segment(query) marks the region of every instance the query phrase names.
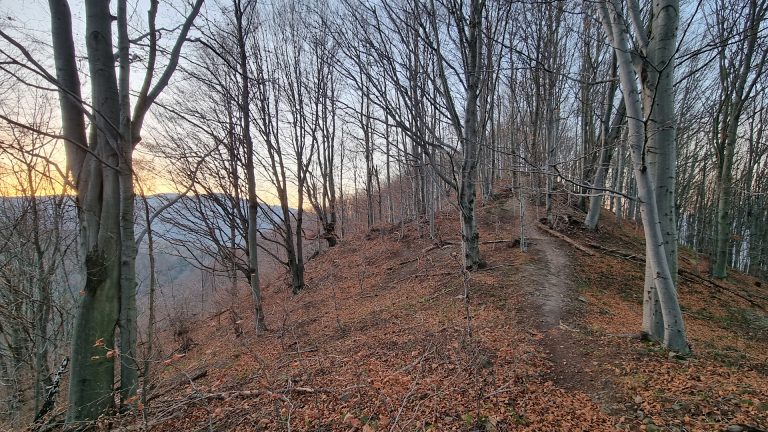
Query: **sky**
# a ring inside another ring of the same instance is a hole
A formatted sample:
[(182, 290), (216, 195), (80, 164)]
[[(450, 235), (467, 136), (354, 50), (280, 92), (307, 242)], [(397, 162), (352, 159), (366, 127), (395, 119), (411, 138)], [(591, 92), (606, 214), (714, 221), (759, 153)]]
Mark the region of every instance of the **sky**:
[[(50, 31), (50, 14), (48, 2), (44, 0), (0, 0), (0, 28), (20, 40), (26, 47), (31, 49), (36, 59), (51, 71), (53, 70), (53, 62), (50, 53), (51, 38)], [(74, 39), (79, 55), (84, 55), (85, 47), (85, 35), (84, 2), (80, 0), (70, 0), (70, 6), (72, 15)], [(11, 172), (23, 169), (18, 161), (0, 154), (0, 186), (0, 195), (15, 195), (14, 176)], [(145, 18), (149, 5), (147, 0), (129, 1), (129, 9), (132, 15), (131, 23), (139, 27), (131, 33), (136, 33), (145, 27)], [(147, 187), (149, 193), (177, 192), (178, 187), (156, 175), (150, 175)], [(22, 92), (20, 97), (41, 97), (47, 99), (55, 110), (51, 119), (54, 129), (58, 123), (58, 102), (56, 93), (45, 94), (45, 92), (35, 94)], [(169, 7), (168, 3), (163, 2), (158, 12), (158, 26), (162, 26), (171, 19), (179, 23), (179, 14)], [(6, 114), (24, 112), (24, 102), (14, 103), (9, 101), (19, 101), (19, 95), (13, 99), (5, 99), (5, 106), (0, 107)], [(64, 163), (63, 150), (53, 151), (53, 159), (63, 167)], [(132, 84), (139, 85), (143, 71), (136, 69), (132, 75)], [(85, 88), (83, 94), (87, 97), (89, 91)], [(137, 153), (138, 159), (143, 157)], [(87, 86), (85, 80), (82, 85)]]
[[(53, 60), (50, 54), (51, 39), (49, 6), (47, 0), (0, 0), (0, 27), (31, 48), (36, 59), (53, 72)], [(176, 185), (167, 175), (169, 162), (154, 157), (146, 152), (140, 146), (134, 154), (137, 168), (143, 166), (142, 162), (150, 160), (154, 161), (153, 174), (137, 169), (146, 194), (177, 192), (185, 189), (185, 185)], [(80, 0), (69, 0), (73, 22), (74, 40), (81, 63), (81, 71), (87, 72), (85, 61), (85, 15), (84, 2)], [(157, 21), (158, 27), (175, 28), (183, 19), (182, 15), (188, 8), (187, 2), (183, 0), (161, 1)], [(149, 0), (129, 0), (129, 32), (133, 38), (147, 31), (146, 16), (149, 5)], [(20, 169), (17, 162), (15, 168), (12, 161), (0, 155), (0, 184), (6, 186), (0, 188), (0, 195), (13, 195), (13, 177), (2, 173)], [(261, 199), (270, 204), (277, 201), (272, 187), (263, 179), (257, 186)], [(58, 101), (56, 91), (43, 95), (54, 109), (51, 125), (54, 130), (59, 123), (58, 116)], [(145, 72), (142, 62), (136, 62), (137, 66), (132, 72), (131, 82), (137, 91)], [(142, 135), (146, 141), (152, 141), (152, 112), (161, 108), (155, 106), (150, 110)], [(205, 1), (201, 14), (212, 16), (217, 13), (218, 6), (215, 1)], [(17, 112), (25, 103), (16, 102), (14, 107), (10, 104), (0, 105), (0, 110)], [(87, 76), (81, 75), (83, 87), (83, 96), (87, 99), (90, 92), (87, 88)], [(159, 42), (170, 46), (176, 38), (166, 36)], [(64, 161), (63, 150), (59, 150), (54, 159)], [(163, 68), (162, 59), (159, 59), (158, 70)], [(32, 97), (22, 89), (23, 97)], [(113, 10), (116, 4), (113, 0), (112, 4)], [(178, 11), (173, 5), (179, 6)]]

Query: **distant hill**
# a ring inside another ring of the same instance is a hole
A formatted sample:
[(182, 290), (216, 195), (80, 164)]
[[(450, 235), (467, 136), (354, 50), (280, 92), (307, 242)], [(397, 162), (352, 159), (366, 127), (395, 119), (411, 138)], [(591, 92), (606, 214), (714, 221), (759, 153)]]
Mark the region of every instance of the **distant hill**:
[[(214, 236), (229, 243), (234, 239), (235, 244), (245, 248), (244, 227), (237, 219), (234, 224), (234, 237), (232, 237), (232, 214), (247, 215), (247, 200), (241, 200), (237, 208), (225, 210), (221, 204), (233, 201), (224, 195), (214, 195), (186, 196), (179, 198), (177, 194), (158, 194), (146, 198), (151, 215), (176, 198), (175, 203), (161, 212), (152, 222), (156, 251), (156, 273), (160, 284), (164, 286), (175, 286), (180, 289), (183, 281), (193, 277), (199, 279), (200, 271), (190, 262), (193, 257), (201, 261), (207, 261), (206, 253), (212, 249), (214, 243), (209, 236)], [(77, 231), (77, 215), (74, 197), (41, 196), (36, 198), (40, 204), (38, 208), (44, 217), (51, 218), (57, 206), (62, 215), (64, 229), (73, 233)], [(5, 227), (12, 228), (14, 219), (28, 219), (30, 199), (26, 197), (0, 197), (0, 209)], [(136, 268), (140, 296), (144, 292), (149, 272), (145, 235), (139, 245)], [(260, 230), (271, 230), (274, 223), (282, 223), (280, 206), (262, 206), (258, 216)], [(144, 199), (136, 197), (136, 220), (135, 229), (137, 236), (145, 230)], [(76, 278), (71, 283), (79, 284)]]

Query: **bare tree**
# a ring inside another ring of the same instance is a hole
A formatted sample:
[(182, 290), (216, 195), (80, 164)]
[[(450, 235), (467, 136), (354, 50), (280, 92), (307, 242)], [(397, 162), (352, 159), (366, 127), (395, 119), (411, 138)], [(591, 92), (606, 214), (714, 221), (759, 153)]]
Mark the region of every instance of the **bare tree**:
[[(646, 286), (644, 298), (644, 318), (643, 329), (650, 337), (660, 339), (665, 346), (677, 352), (686, 353), (690, 351), (686, 337), (685, 328), (680, 308), (674, 279), (669, 265), (661, 223), (654, 180), (671, 174), (662, 170), (655, 173), (650, 171), (646, 163), (646, 124), (643, 109), (650, 110), (647, 97), (641, 100), (641, 90), (637, 84), (630, 42), (630, 31), (626, 25), (628, 21), (622, 13), (621, 3), (617, 0), (604, 0), (598, 7), (604, 30), (616, 56), (628, 122), (630, 150), (646, 241), (646, 255), (651, 271), (646, 273)], [(672, 68), (676, 37), (679, 6), (675, 0), (653, 3), (653, 32), (650, 38), (645, 34), (645, 26), (641, 25), (636, 2), (629, 0), (628, 8), (635, 30), (636, 44), (644, 51), (645, 57), (657, 70), (660, 63), (666, 68)], [(671, 92), (672, 81), (660, 86), (660, 76), (653, 80), (643, 79), (645, 94), (652, 93)], [(654, 108), (665, 113), (674, 112), (671, 94), (663, 95), (657, 93)], [(674, 130), (674, 118), (666, 117), (656, 112), (656, 128)], [(673, 142), (664, 142), (665, 147), (673, 146)], [(659, 107), (660, 100), (669, 105)], [(651, 46), (649, 39), (654, 40), (655, 47)], [(674, 175), (670, 183), (674, 190)]]
[[(5, 163), (0, 164), (6, 183), (2, 185), (4, 197), (0, 201), (0, 266), (3, 270), (0, 282), (0, 390), (7, 404), (4, 413), (10, 424), (18, 427), (34, 413), (39, 412), (46, 400), (46, 387), (50, 384), (52, 360), (58, 362), (64, 355), (72, 319), (70, 312), (75, 297), (69, 290), (68, 272), (75, 264), (70, 254), (76, 234), (74, 209), (57, 167), (52, 161), (57, 150), (52, 139), (23, 127), (9, 125), (1, 130), (5, 139), (0, 140), (0, 157)], [(29, 117), (20, 120), (27, 126), (42, 130), (48, 129), (52, 111), (43, 101), (46, 96), (34, 94)], [(6, 118), (12, 113), (3, 113)]]
[(715, 27), (721, 48), (718, 53), (721, 100), (715, 113), (715, 121), (718, 137), (716, 144), (718, 170), (717, 183), (717, 194), (718, 198), (716, 242), (712, 273), (716, 278), (725, 278), (729, 255), (729, 250), (732, 222), (734, 157), (740, 121), (746, 105), (763, 75), (768, 57), (768, 50), (763, 46), (761, 30), (765, 22), (768, 9), (768, 2), (761, 0), (747, 0), (744, 8), (734, 8), (732, 4), (721, 1), (717, 3), (715, 14)]
[[(162, 73), (156, 76), (159, 32), (155, 25), (159, 2), (151, 2), (148, 14), (148, 52), (146, 72), (132, 111), (130, 105), (131, 40), (128, 33), (127, 3), (123, 0), (117, 4), (117, 60), (113, 51), (112, 23), (114, 18), (106, 1), (86, 1), (86, 49), (90, 74), (91, 98), (88, 104), (82, 96), (69, 4), (66, 0), (50, 0), (53, 51), (56, 70), (55, 76), (49, 73), (17, 42), (4, 35), (16, 48), (29, 67), (58, 89), (61, 109), (62, 133), (67, 155), (68, 169), (76, 189), (81, 230), (80, 243), (84, 283), (72, 346), (72, 374), (70, 382), (70, 422), (95, 418), (113, 404), (114, 358), (121, 360), (121, 399), (128, 400), (137, 390), (135, 279), (134, 203), (132, 157), (135, 147), (141, 140), (141, 131), (147, 112), (167, 85), (177, 66), (182, 47), (203, 0), (194, 2), (180, 29), (177, 40), (170, 48), (168, 61)], [(114, 344), (116, 327), (120, 330), (120, 350)], [(90, 123), (90, 134), (86, 128), (86, 117)]]

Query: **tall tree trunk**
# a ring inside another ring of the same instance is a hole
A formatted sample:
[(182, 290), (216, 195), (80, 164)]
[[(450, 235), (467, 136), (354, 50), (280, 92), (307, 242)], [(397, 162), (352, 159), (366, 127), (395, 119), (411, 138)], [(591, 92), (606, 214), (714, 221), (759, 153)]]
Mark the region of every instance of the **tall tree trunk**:
[[(639, 90), (635, 78), (629, 46), (628, 31), (616, 0), (606, 0), (600, 7), (600, 13), (604, 28), (615, 51), (627, 114), (629, 131), (629, 144), (637, 188), (647, 248), (646, 258), (651, 263), (656, 289), (664, 323), (663, 344), (671, 350), (681, 353), (688, 353), (690, 349), (687, 342), (684, 323), (677, 296), (677, 292), (667, 260), (654, 189), (653, 179), (645, 163), (645, 128)], [(644, 303), (653, 300), (645, 296)], [(673, 12), (677, 14), (676, 8)]]
[[(657, 206), (666, 260), (673, 284), (677, 285), (677, 223), (675, 213), (675, 190), (677, 157), (675, 135), (674, 93), (673, 84), (679, 4), (678, 0), (664, 0), (653, 3), (652, 18), (652, 33), (648, 41), (645, 58), (642, 65), (643, 113), (647, 123), (646, 128), (647, 149), (645, 153), (647, 167), (653, 182), (653, 192)], [(653, 340), (664, 340), (664, 322), (654, 269), (650, 261), (646, 261), (643, 319), (643, 330)], [(653, 244), (647, 243), (647, 248), (653, 248)]]
[(240, 0), (234, 0), (239, 56), (239, 68), (241, 79), (241, 92), (240, 109), (242, 117), (242, 127), (246, 150), (246, 174), (248, 201), (248, 210), (247, 218), (248, 222), (247, 235), (249, 283), (254, 304), (254, 324), (257, 335), (262, 334), (266, 329), (265, 319), (263, 311), (258, 260), (258, 205), (255, 182), (255, 171), (254, 156), (255, 150), (251, 134), (251, 121), (250, 114), (251, 106), (249, 72), (247, 61), (246, 43), (243, 20), (245, 11)]
[[(79, 173), (78, 194), (81, 216), (81, 239), (84, 259), (85, 285), (81, 293), (81, 303), (75, 322), (72, 346), (72, 370), (70, 382), (68, 421), (76, 421), (95, 418), (113, 404), (112, 389), (114, 382), (114, 355), (107, 355), (110, 351), (114, 353), (114, 328), (118, 325), (121, 275), (120, 184), (117, 170), (119, 159), (117, 151), (119, 144), (117, 126), (119, 122), (118, 90), (115, 73), (111, 31), (112, 16), (107, 3), (96, 0), (86, 0), (86, 36), (94, 114), (89, 145), (94, 153), (86, 156), (84, 170)], [(60, 33), (54, 33), (54, 45)], [(57, 20), (52, 13), (52, 22)], [(64, 99), (70, 95), (59, 95)]]
[(585, 225), (591, 230), (596, 230), (603, 203), (604, 188), (607, 175), (614, 146), (621, 132), (621, 125), (624, 119), (626, 108), (623, 100), (620, 102), (616, 116), (611, 121), (611, 114), (613, 110), (613, 102), (618, 85), (616, 79), (616, 63), (615, 56), (613, 56), (611, 68), (611, 75), (614, 80), (610, 85), (605, 97), (604, 105), (605, 109), (602, 118), (602, 126), (600, 134), (601, 140), (601, 147), (598, 164), (593, 183), (594, 188), (590, 190), (591, 195), (589, 208), (585, 220)]
[[(121, 351), (121, 385), (124, 397), (134, 393), (136, 384), (135, 343), (136, 339), (135, 270), (136, 248), (133, 223), (134, 204), (132, 158), (133, 147), (140, 141), (140, 130), (146, 112), (168, 82), (176, 67), (182, 46), (203, 2), (196, 0), (171, 52), (165, 71), (150, 92), (157, 50), (154, 23), (157, 1), (150, 2), (150, 30), (147, 75), (138, 96), (133, 121), (130, 116), (129, 81), (130, 61), (127, 28), (126, 0), (118, 2), (118, 55), (120, 59), (120, 85), (116, 76), (111, 25), (114, 18), (110, 11), (109, 3), (101, 0), (86, 0), (86, 46), (91, 88), (90, 136), (86, 138), (85, 115), (86, 108), (82, 98), (73, 39), (71, 15), (67, 0), (49, 0), (54, 57), (68, 169), (72, 175), (77, 193), (79, 235), (84, 283), (72, 341), (72, 370), (69, 395), (70, 408), (67, 417), (69, 421), (95, 419), (113, 404), (114, 360)], [(117, 350), (113, 343), (117, 325), (120, 330), (121, 349)]]
[(152, 226), (152, 221), (150, 217), (149, 204), (144, 195), (142, 194), (145, 210), (144, 214), (145, 218), (147, 238), (147, 250), (149, 261), (149, 284), (148, 317), (146, 343), (146, 350), (142, 372), (142, 390), (141, 399), (144, 406), (142, 413), (146, 425), (149, 414), (149, 401), (148, 394), (151, 380), (150, 375), (150, 370), (154, 357), (155, 304), (156, 296), (157, 279), (155, 271), (156, 267), (154, 249), (154, 238)]
[(135, 202), (132, 161), (133, 147), (130, 101), (130, 64), (127, 7), (127, 0), (119, 0), (117, 8), (119, 75), (118, 80), (119, 110), (120, 152), (118, 165), (120, 196), (121, 261), (120, 278), (120, 316), (119, 320), (120, 338), (120, 398), (122, 404), (136, 394), (138, 383), (138, 364), (136, 355), (137, 329), (137, 320), (135, 262), (137, 251), (134, 230), (134, 210)]
[(473, 0), (470, 6), (468, 45), (468, 73), (464, 120), (464, 134), (462, 145), (462, 152), (461, 179), (459, 187), (458, 199), (462, 222), (462, 242), (465, 268), (483, 268), (485, 264), (481, 257), (479, 246), (479, 234), (477, 226), (475, 213), (477, 170), (480, 141), (478, 102), (479, 102), (481, 80), (483, 73), (480, 69), (481, 62), (482, 40), (481, 36), (483, 13), (483, 1)]
[[(48, 354), (49, 337), (48, 332), (48, 325), (52, 302), (50, 286), (50, 278), (45, 268), (45, 255), (40, 237), (42, 228), (40, 221), (39, 204), (40, 197), (33, 193), (31, 197), (31, 203), (30, 208), (33, 220), (32, 227), (32, 238), (35, 251), (35, 276), (33, 277), (36, 287), (34, 310), (35, 329), (34, 342), (35, 349), (34, 356), (34, 406), (35, 412), (39, 411), (44, 397), (46, 382), (49, 375)], [(28, 184), (33, 185), (33, 175), (31, 170), (28, 174)]]
[(735, 42), (736, 46), (743, 51), (738, 63), (727, 57), (724, 46), (719, 54), (721, 86), (724, 90), (722, 107), (718, 113), (719, 127), (719, 141), (718, 146), (720, 167), (717, 182), (718, 198), (715, 241), (715, 256), (712, 272), (715, 278), (725, 278), (729, 254), (730, 234), (732, 222), (733, 178), (733, 167), (738, 128), (744, 107), (764, 71), (768, 57), (768, 50), (757, 51), (760, 33), (768, 11), (768, 1), (749, 0), (745, 21), (735, 23), (729, 22), (717, 11), (718, 30), (724, 31), (726, 27), (736, 25), (743, 34), (738, 36), (739, 40)]

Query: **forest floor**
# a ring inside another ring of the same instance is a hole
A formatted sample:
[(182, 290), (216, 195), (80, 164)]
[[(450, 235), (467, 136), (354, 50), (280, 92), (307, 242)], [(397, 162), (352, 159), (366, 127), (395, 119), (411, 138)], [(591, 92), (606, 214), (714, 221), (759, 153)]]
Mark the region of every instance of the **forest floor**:
[[(264, 301), (269, 332), (256, 337), (247, 293), (236, 305), (245, 334), (236, 338), (226, 312), (190, 324), (193, 347), (184, 355), (170, 355), (155, 368), (159, 384), (151, 391), (145, 423), (136, 414), (105, 420), (104, 427), (159, 430), (392, 431), (599, 431), (618, 430), (715, 431), (736, 423), (768, 428), (768, 291), (760, 280), (737, 274), (725, 281), (711, 282), (706, 275), (707, 261), (688, 250), (681, 253), (681, 299), (694, 355), (685, 359), (672, 356), (656, 344), (639, 340), (643, 278), (642, 234), (633, 222), (616, 223), (613, 214), (603, 213), (601, 230), (594, 234), (571, 222), (584, 216), (561, 202), (555, 226), (570, 243), (537, 227), (541, 209), (528, 204), (524, 221), (529, 251), (523, 252), (513, 241), (520, 233), (518, 200), (501, 195), (478, 210), (485, 269), (469, 273), (461, 271), (458, 220), (445, 214), (436, 221), (438, 244), (429, 239), (427, 225), (377, 226), (364, 238), (346, 239), (307, 263), (307, 290), (293, 297), (285, 280), (264, 288)], [(165, 333), (166, 353), (173, 349), (173, 334)]]

